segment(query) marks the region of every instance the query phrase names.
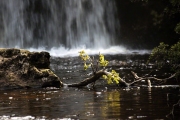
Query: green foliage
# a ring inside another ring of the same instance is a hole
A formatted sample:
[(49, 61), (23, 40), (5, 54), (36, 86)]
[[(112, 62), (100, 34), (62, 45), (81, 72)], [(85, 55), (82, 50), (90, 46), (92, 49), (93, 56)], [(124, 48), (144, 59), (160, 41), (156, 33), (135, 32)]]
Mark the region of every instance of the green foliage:
[[(83, 50), (79, 52), (79, 55), (82, 61), (84, 61), (84, 69), (86, 70), (90, 67), (91, 67), (95, 66), (93, 62), (93, 58), (92, 60), (90, 56), (86, 54), (84, 50)], [(106, 67), (107, 66), (109, 62), (108, 61), (104, 59), (104, 55), (100, 54), (99, 57), (99, 62), (98, 60), (97, 64), (103, 67)]]
[(170, 0), (171, 4), (174, 6), (180, 6), (180, 1), (178, 0)]
[(179, 22), (175, 28), (175, 32), (179, 34), (180, 34), (180, 24)]
[(109, 62), (108, 61), (104, 59), (104, 55), (100, 54), (99, 56), (99, 60), (100, 66), (106, 67), (107, 66)]
[[(97, 60), (92, 59), (89, 55), (86, 54), (84, 50), (83, 50), (79, 52), (79, 55), (81, 59), (84, 63), (84, 70), (86, 70), (91, 67), (94, 73), (94, 75), (97, 71), (99, 67), (103, 67), (105, 70), (105, 68), (108, 64), (109, 63), (108, 61), (104, 59), (104, 55), (100, 54), (99, 55), (99, 59), (97, 62), (93, 62)], [(106, 72), (108, 73), (107, 75), (103, 75), (102, 78), (106, 80), (107, 80), (108, 84), (110, 84), (114, 82), (117, 84), (118, 84), (120, 80), (119, 73), (115, 73), (117, 72), (114, 70), (110, 71), (112, 72)], [(96, 66), (96, 68), (93, 67)]]
[(170, 47), (169, 53), (168, 56), (169, 61), (170, 59), (170, 64), (174, 65), (173, 66), (173, 69), (176, 70), (180, 71), (179, 69), (180, 61), (180, 41)]
[(149, 62), (155, 62), (160, 66), (158, 67), (163, 67), (165, 65), (169, 64), (171, 66), (172, 70), (178, 73), (179, 71), (180, 73), (180, 41), (175, 44), (171, 46), (168, 45), (162, 42), (163, 43), (159, 43), (161, 44), (153, 49), (149, 58)]
[(83, 50), (79, 52), (79, 55), (82, 61), (84, 61), (84, 69), (86, 70), (92, 65), (90, 64), (87, 65), (86, 63), (88, 62), (89, 59), (90, 61), (90, 57), (86, 54), (84, 50)]
[(166, 44), (162, 42), (163, 43), (159, 43), (161, 44), (153, 49), (149, 58), (148, 62), (156, 62), (156, 65), (157, 63), (159, 67), (163, 66), (163, 65), (167, 60), (168, 55), (167, 57), (168, 53), (168, 46), (170, 46)]
[(113, 81), (117, 84), (118, 84), (120, 79), (119, 75), (120, 74), (115, 72), (117, 71), (113, 70), (112, 69), (111, 74), (101, 76), (106, 80), (107, 80), (108, 84), (114, 83), (113, 82)]
[[(169, 46), (169, 45), (162, 42), (161, 44), (153, 49), (151, 54), (149, 58), (149, 62), (152, 61), (150, 62), (155, 62), (160, 66), (158, 67), (163, 67), (163, 66), (168, 64), (169, 65), (170, 65), (173, 71), (177, 73), (178, 77), (180, 74), (180, 41), (175, 44), (171, 46)], [(169, 0), (169, 2), (170, 4), (164, 9), (164, 13), (168, 13), (168, 16), (172, 18), (176, 18), (174, 17), (179, 16), (180, 10), (180, 0)], [(177, 34), (180, 34), (180, 22), (176, 25), (175, 29), (174, 29)]]

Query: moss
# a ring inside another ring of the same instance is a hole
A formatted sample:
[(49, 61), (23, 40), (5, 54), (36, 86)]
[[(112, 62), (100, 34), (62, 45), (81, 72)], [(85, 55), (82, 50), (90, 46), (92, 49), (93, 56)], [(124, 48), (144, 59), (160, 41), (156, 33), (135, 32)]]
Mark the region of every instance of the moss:
[(49, 65), (50, 67), (50, 54), (47, 52), (31, 52), (27, 50), (23, 49), (16, 49), (12, 48), (10, 49), (0, 48), (0, 90), (3, 87), (14, 88), (12, 87), (19, 88), (23, 88), (27, 86), (30, 87), (44, 87), (44, 85), (50, 87), (58, 87), (62, 86), (62, 81), (61, 83), (60, 78), (51, 71)]
[(16, 75), (13, 73), (9, 73), (7, 77), (8, 81), (12, 82), (16, 81)]
[(45, 76), (49, 76), (51, 80), (52, 79), (58, 79), (58, 76), (55, 74), (49, 69), (40, 69), (40, 70), (43, 74)]
[(0, 71), (0, 78), (5, 76), (5, 72), (4, 71)]
[(30, 54), (30, 51), (24, 49), (20, 49), (21, 56), (22, 55), (26, 55)]
[(19, 49), (9, 48), (11, 49), (0, 48), (0, 55), (3, 57), (7, 57), (7, 58), (11, 57), (15, 55), (17, 55), (21, 52), (20, 51)]
[(50, 54), (47, 52), (33, 52), (28, 54), (30, 64), (36, 66), (37, 68), (44, 69), (42, 68), (46, 69), (50, 67)]

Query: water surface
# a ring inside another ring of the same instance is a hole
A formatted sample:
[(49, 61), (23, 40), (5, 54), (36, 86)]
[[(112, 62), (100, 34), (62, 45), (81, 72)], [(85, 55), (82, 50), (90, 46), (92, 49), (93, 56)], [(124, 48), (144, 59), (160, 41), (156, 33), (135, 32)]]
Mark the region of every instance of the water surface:
[[(174, 85), (170, 86), (161, 85), (156, 87), (154, 82), (152, 88), (147, 87), (146, 83), (141, 83), (145, 85), (137, 85), (133, 87), (129, 88), (120, 88), (116, 85), (109, 85), (103, 80), (99, 80), (96, 84), (95, 89), (90, 86), (82, 88), (76, 88), (44, 89), (8, 90), (0, 91), (0, 119), (67, 119), (95, 119), (99, 120), (110, 119), (153, 119), (169, 119), (173, 118), (172, 116), (166, 117), (172, 109), (172, 105), (178, 102), (179, 98), (179, 87)], [(145, 65), (145, 63), (147, 56), (137, 55), (129, 56), (131, 55), (125, 56), (117, 55), (115, 56), (107, 56), (106, 59), (110, 61), (108, 69), (114, 69), (121, 74), (119, 75), (130, 83), (133, 79), (130, 73), (131, 69), (136, 72), (140, 75), (148, 74), (152, 69), (156, 70), (150, 74), (151, 76), (164, 77), (172, 75), (166, 71), (161, 72), (152, 64)], [(89, 69), (87, 72), (83, 70), (83, 63), (76, 57), (62, 58), (58, 58), (52, 57), (51, 62), (51, 66), (52, 70), (60, 76), (63, 82), (70, 83), (80, 81), (89, 76), (86, 74), (91, 71)], [(180, 119), (180, 111), (179, 107), (176, 107), (174, 113), (174, 119)]]
[[(105, 87), (99, 87), (95, 89), (90, 89), (86, 88), (82, 89), (72, 88), (63, 88), (55, 90), (47, 90), (42, 89), (30, 90), (21, 90), (1, 91), (0, 106), (0, 116), (4, 118), (6, 117), (11, 118), (30, 116), (33, 118), (44, 118), (49, 119), (56, 118), (87, 119), (147, 119), (165, 119), (167, 114), (170, 112), (173, 103), (177, 102), (177, 98), (176, 95), (170, 95), (171, 98), (168, 102), (167, 97), (167, 93), (171, 93), (178, 94), (179, 92), (179, 88), (169, 87), (140, 88), (122, 89), (109, 89)], [(178, 116), (178, 112), (180, 112), (176, 109), (175, 115)]]

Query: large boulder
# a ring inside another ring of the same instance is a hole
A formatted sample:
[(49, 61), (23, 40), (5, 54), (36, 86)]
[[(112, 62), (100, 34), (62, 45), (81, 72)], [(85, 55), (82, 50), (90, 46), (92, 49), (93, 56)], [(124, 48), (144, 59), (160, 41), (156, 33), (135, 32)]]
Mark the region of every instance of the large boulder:
[(4, 89), (21, 88), (27, 88), (46, 87), (56, 87), (58, 88), (62, 86), (62, 82), (61, 82), (59, 77), (53, 73), (50, 69), (50, 56), (48, 52), (31, 52), (27, 50), (19, 49), (10, 49), (0, 48), (0, 89)]

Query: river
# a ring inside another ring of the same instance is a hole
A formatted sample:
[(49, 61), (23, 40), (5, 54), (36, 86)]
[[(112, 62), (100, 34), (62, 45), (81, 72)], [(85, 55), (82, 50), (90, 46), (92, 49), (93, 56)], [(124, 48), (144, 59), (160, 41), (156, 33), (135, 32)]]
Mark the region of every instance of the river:
[[(145, 119), (143, 120), (152, 119), (156, 119), (160, 120), (167, 119), (172, 119), (173, 116), (167, 116), (172, 109), (173, 104), (177, 103), (179, 99), (179, 92), (180, 94), (179, 86), (175, 85), (163, 85), (157, 86), (154, 82), (152, 87), (147, 87), (146, 83), (142, 82), (142, 84), (134, 86), (130, 88), (120, 88), (116, 85), (109, 85), (103, 80), (98, 80), (94, 89), (90, 86), (79, 88), (66, 88), (66, 87), (58, 89), (53, 88), (43, 89), (26, 89), (8, 90), (4, 90), (0, 91), (0, 119), (11, 119), (15, 120), (22, 119), (26, 120), (33, 119), (69, 119), (67, 120), (76, 119), (91, 119), (95, 120), (116, 119), (120, 119), (124, 120), (131, 119)], [(153, 64), (145, 65), (148, 55), (140, 55), (134, 54), (132, 55), (107, 55), (106, 59), (110, 61), (108, 68), (111, 69), (114, 69), (121, 74), (119, 75), (130, 83), (133, 79), (133, 78), (130, 72), (132, 70), (141, 76), (147, 74), (153, 70), (155, 71), (148, 75), (152, 75), (158, 77), (163, 77), (170, 76), (171, 73), (158, 71)], [(62, 81), (68, 83), (77, 82), (87, 77), (87, 73), (91, 71), (89, 69), (86, 73), (83, 69), (83, 64), (78, 57), (69, 57), (63, 58), (55, 57), (51, 57), (51, 68), (57, 75), (61, 77)], [(180, 119), (179, 111), (180, 112), (179, 107), (175, 107), (174, 111), (174, 119)]]

